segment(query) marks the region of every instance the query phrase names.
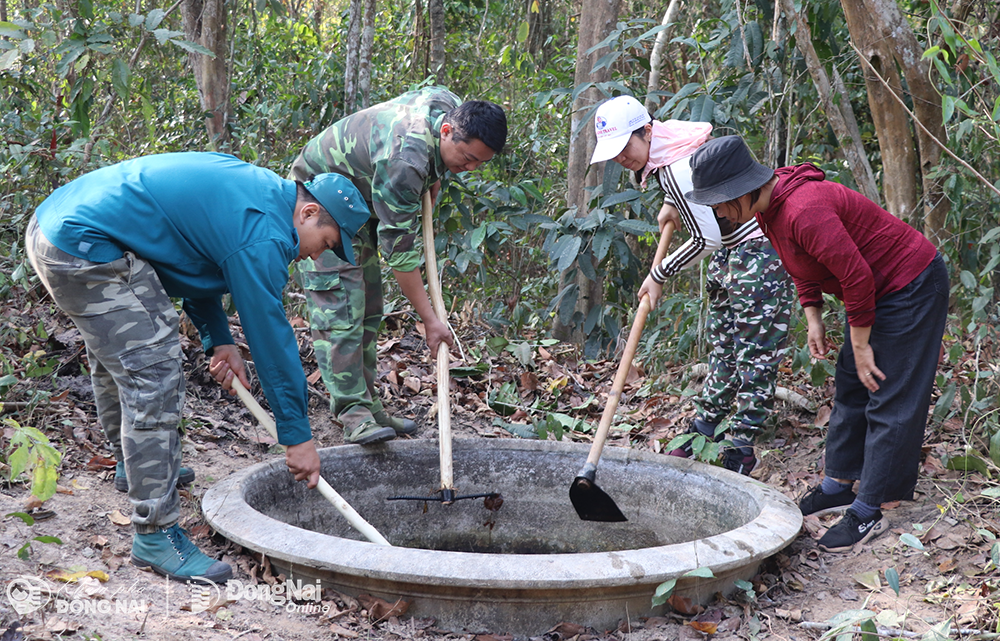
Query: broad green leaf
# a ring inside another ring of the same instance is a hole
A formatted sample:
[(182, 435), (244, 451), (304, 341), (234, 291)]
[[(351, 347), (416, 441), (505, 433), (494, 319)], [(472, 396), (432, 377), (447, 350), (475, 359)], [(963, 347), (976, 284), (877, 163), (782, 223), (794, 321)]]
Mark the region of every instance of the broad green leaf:
[(26, 444), (20, 446), (8, 456), (7, 463), (10, 468), (9, 476), (9, 480), (14, 481), (26, 469), (28, 461), (29, 448)]
[[(991, 436), (989, 444), (989, 455), (994, 465), (1000, 467), (1000, 428)], [(1000, 490), (1000, 488), (990, 488), (996, 490)]]
[(715, 578), (713, 571), (708, 567), (699, 567), (684, 574), (683, 577)]
[(134, 27), (138, 26), (143, 23), (146, 19), (143, 15), (135, 13), (131, 13), (128, 17), (128, 24), (130, 27)]
[(990, 553), (990, 557), (993, 564), (995, 568), (1000, 568), (1000, 542), (996, 542), (991, 548)]
[(558, 241), (554, 250), (553, 258), (557, 264), (556, 266), (559, 271), (564, 271), (570, 267), (577, 258), (583, 240), (578, 236), (565, 236)]
[(898, 597), (900, 592), (899, 574), (895, 567), (889, 568), (885, 571), (885, 577), (887, 582)]
[(969, 472), (974, 471), (978, 472), (991, 479), (991, 476), (987, 464), (978, 456), (974, 454), (966, 455), (949, 458), (945, 466), (945, 469)]
[(955, 109), (955, 98), (946, 94), (942, 94), (942, 118), (944, 123), (946, 124), (950, 121)]
[(470, 246), (474, 249), (479, 248), (485, 239), (487, 234), (487, 224), (483, 224), (475, 229), (470, 236)]
[(15, 39), (20, 39), (24, 37), (24, 34), (16, 24), (4, 21), (0, 21), (0, 37), (3, 37)]
[(34, 39), (28, 38), (22, 40), (18, 47), (19, 51), (26, 54), (34, 51), (35, 47), (35, 43)]
[(606, 229), (601, 229), (594, 233), (592, 241), (592, 251), (598, 261), (603, 260), (606, 256), (613, 240), (613, 233)]
[(170, 39), (185, 35), (183, 31), (175, 31), (164, 28), (160, 29), (154, 29), (152, 32), (158, 43), (162, 45)]
[(868, 619), (860, 623), (859, 628), (861, 629), (862, 633), (861, 637), (862, 641), (878, 641), (879, 638), (877, 628), (873, 619)]
[(519, 26), (516, 36), (517, 42), (522, 43), (526, 41), (528, 37), (530, 29), (528, 21), (523, 21)]
[(691, 121), (700, 122), (713, 122), (714, 116), (715, 103), (713, 99), (706, 95), (702, 95), (694, 99), (691, 104)]
[(33, 526), (35, 522), (34, 518), (30, 515), (26, 513), (22, 512), (13, 512), (5, 515), (5, 518), (11, 517), (15, 517), (21, 519), (28, 527)]
[(19, 50), (15, 48), (7, 51), (0, 56), (0, 71), (3, 71), (12, 68), (15, 63), (19, 58), (20, 54)]
[(145, 22), (145, 28), (150, 31), (155, 30), (163, 20), (166, 14), (165, 10), (159, 9), (154, 9), (148, 13)]
[(670, 579), (657, 587), (652, 598), (652, 606), (655, 607), (664, 604), (672, 595), (675, 588), (677, 579)]
[(112, 64), (112, 85), (115, 91), (123, 101), (127, 100), (129, 88), (131, 72), (127, 64), (120, 59), (115, 58)]
[(216, 57), (213, 52), (202, 45), (185, 40), (172, 38), (171, 37), (170, 42), (189, 52), (196, 53), (214, 58)]
[(636, 235), (641, 235), (647, 233), (658, 233), (658, 227), (643, 220), (633, 219), (627, 219), (620, 221), (617, 225), (622, 231)]
[(53, 544), (57, 544), (61, 545), (62, 543), (61, 539), (57, 537), (53, 536), (44, 535), (42, 536), (37, 536), (32, 539), (43, 543)]
[(900, 536), (900, 542), (907, 546), (912, 547), (918, 550), (924, 550), (923, 544), (913, 535), (909, 533), (905, 533)]
[(643, 195), (638, 190), (632, 189), (628, 189), (622, 192), (615, 193), (602, 200), (599, 207), (608, 208), (617, 204), (634, 200), (641, 197)]

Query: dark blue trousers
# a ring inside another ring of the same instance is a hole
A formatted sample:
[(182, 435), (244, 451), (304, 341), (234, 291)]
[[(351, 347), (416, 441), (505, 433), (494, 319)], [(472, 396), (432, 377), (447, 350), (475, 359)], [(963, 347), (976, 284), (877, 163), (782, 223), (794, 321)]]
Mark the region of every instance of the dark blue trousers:
[(833, 478), (859, 480), (858, 499), (872, 505), (897, 500), (911, 500), (917, 479), (922, 444), (948, 308), (949, 288), (947, 270), (939, 253), (928, 267), (908, 285), (876, 301), (876, 318), (870, 340), (877, 367), (887, 376), (876, 393), (869, 392), (858, 378), (848, 326), (843, 347), (838, 355), (835, 399), (827, 438), (825, 475)]

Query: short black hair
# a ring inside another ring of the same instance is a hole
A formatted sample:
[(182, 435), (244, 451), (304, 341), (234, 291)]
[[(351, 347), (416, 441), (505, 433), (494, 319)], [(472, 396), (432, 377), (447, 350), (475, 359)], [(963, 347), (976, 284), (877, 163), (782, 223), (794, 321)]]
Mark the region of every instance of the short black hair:
[(316, 197), (307, 189), (302, 181), (296, 180), (296, 200), (306, 203), (318, 204), (322, 213), (319, 220), (319, 226), (333, 226), (336, 222), (330, 213)]
[(453, 141), (461, 142), (471, 139), (477, 139), (481, 141), (496, 153), (501, 153), (506, 143), (507, 133), (507, 119), (504, 111), (500, 106), (488, 101), (474, 100), (468, 101), (446, 113), (444, 121), (453, 127)]

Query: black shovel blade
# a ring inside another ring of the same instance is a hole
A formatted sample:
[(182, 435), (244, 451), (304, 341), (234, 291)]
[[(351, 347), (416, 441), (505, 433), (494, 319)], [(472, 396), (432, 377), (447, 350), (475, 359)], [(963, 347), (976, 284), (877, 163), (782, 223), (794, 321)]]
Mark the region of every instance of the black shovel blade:
[(569, 492), (571, 501), (581, 520), (600, 522), (625, 522), (627, 519), (610, 496), (602, 490), (590, 479), (584, 476), (577, 476), (572, 485)]

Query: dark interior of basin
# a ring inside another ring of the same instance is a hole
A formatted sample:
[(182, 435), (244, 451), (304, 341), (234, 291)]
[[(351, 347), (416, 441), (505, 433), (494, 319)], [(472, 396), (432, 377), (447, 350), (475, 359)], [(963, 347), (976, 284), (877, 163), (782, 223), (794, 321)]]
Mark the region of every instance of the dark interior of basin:
[[(385, 447), (332, 448), (321, 452), (323, 477), (369, 522), (395, 546), (452, 551), (509, 554), (585, 553), (645, 548), (697, 540), (735, 529), (754, 519), (761, 510), (752, 494), (729, 481), (699, 472), (706, 466), (672, 465), (663, 456), (654, 461), (601, 459), (596, 483), (613, 498), (629, 520), (623, 523), (600, 523), (581, 520), (569, 500), (568, 489), (587, 455), (563, 451), (528, 451), (503, 448), (504, 441), (466, 440), (454, 442), (454, 478), (459, 494), (500, 492), (505, 502), (495, 514), (485, 508), (483, 499), (460, 500), (448, 507), (436, 502), (386, 500), (399, 495), (432, 496), (440, 485), (437, 441), (416, 440)], [(254, 510), (294, 526), (338, 537), (363, 539), (319, 493), (295, 482), (281, 460), (248, 477), (243, 486), (245, 500)]]

